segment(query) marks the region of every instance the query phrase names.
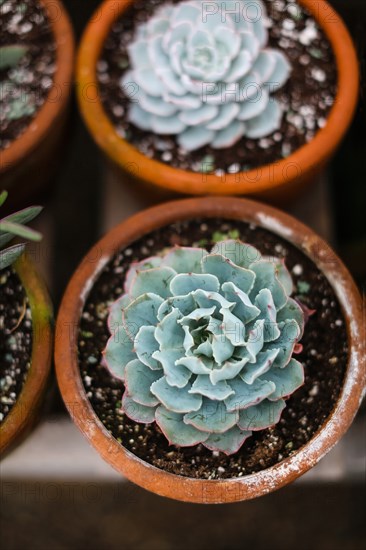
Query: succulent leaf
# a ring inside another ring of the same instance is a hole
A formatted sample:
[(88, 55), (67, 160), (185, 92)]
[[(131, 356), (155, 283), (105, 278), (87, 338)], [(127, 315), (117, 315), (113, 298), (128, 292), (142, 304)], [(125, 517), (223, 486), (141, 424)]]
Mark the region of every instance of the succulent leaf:
[(200, 409), (202, 404), (202, 399), (201, 395), (191, 393), (187, 386), (183, 388), (172, 387), (167, 381), (166, 377), (162, 377), (151, 385), (151, 391), (158, 399), (158, 401), (164, 405), (166, 409), (178, 413), (186, 413)]
[(139, 404), (130, 397), (125, 390), (122, 400), (122, 409), (130, 419), (134, 420), (135, 422), (148, 424), (152, 423), (155, 419), (155, 408)]
[(225, 17), (218, 11), (205, 14), (200, 0), (187, 0), (171, 6), (167, 9), (157, 8), (148, 21), (139, 25), (128, 51), (130, 68), (120, 81), (123, 88), (133, 81), (139, 86), (138, 103), (132, 101), (129, 108), (129, 121), (141, 129), (161, 134), (176, 135), (179, 145), (190, 152), (208, 144), (220, 149), (229, 147), (244, 136), (258, 139), (270, 134), (281, 126), (282, 110), (278, 101), (270, 97), (274, 85), (278, 88), (284, 85), (290, 76), (291, 66), (285, 54), (279, 50), (267, 48), (268, 36), (266, 27), (267, 15), (265, 7), (260, 0), (221, 1), (220, 8), (225, 10)]
[(280, 399), (276, 401), (270, 401), (266, 399), (257, 405), (244, 409), (240, 411), (238, 425), (240, 429), (256, 431), (264, 429), (277, 423), (280, 419), (281, 414), (286, 405), (284, 400)]
[(234, 426), (237, 422), (238, 418), (238, 413), (235, 411), (229, 411), (223, 402), (204, 398), (200, 410), (186, 414), (183, 419), (185, 423), (193, 426), (199, 430), (211, 433), (224, 433)]
[[(136, 422), (149, 423), (155, 421), (172, 444), (179, 446), (201, 444), (228, 454), (236, 452), (253, 430), (261, 430), (279, 421), (287, 397), (303, 385), (304, 373), (302, 365), (292, 357), (304, 329), (304, 310), (290, 295), (293, 288), (291, 276), (282, 261), (262, 256), (254, 247), (230, 239), (217, 243), (211, 253), (199, 248), (175, 248), (166, 250), (158, 257), (133, 264), (126, 276), (126, 293), (111, 306), (108, 324), (111, 334), (105, 352), (105, 359), (112, 373), (123, 380), (126, 386), (121, 409)], [(201, 33), (195, 40), (206, 40)]]
[(159, 350), (159, 344), (155, 336), (155, 327), (151, 326), (142, 326), (139, 330), (136, 336), (134, 343), (134, 350), (139, 360), (153, 370), (161, 370), (161, 365), (157, 360), (152, 357), (154, 353)]
[(18, 245), (14, 245), (4, 250), (0, 250), (0, 270), (4, 269), (8, 267), (14, 263), (18, 257), (20, 257), (23, 252), (25, 248), (25, 244), (20, 244)]
[(234, 454), (238, 451), (245, 441), (250, 436), (252, 432), (250, 431), (240, 429), (238, 426), (233, 426), (232, 428), (223, 433), (218, 434), (216, 433), (211, 434), (207, 440), (204, 443), (207, 448), (213, 451), (220, 451), (228, 455)]
[[(43, 238), (40, 233), (29, 228), (24, 225), (35, 218), (42, 210), (42, 207), (37, 206), (33, 206), (9, 215), (0, 220), (0, 270), (4, 269), (14, 263), (19, 256), (23, 253), (25, 246), (23, 243), (14, 245), (5, 249), (3, 248), (17, 236), (22, 237), (32, 241), (39, 241)], [(0, 207), (4, 204), (8, 196), (7, 190), (0, 193)]]
[(164, 406), (159, 406), (156, 411), (155, 415), (156, 421), (158, 425), (170, 443), (182, 447), (196, 445), (204, 441), (209, 437), (209, 433), (205, 433), (183, 422), (184, 415), (167, 410)]
[(123, 325), (119, 325), (113, 332), (113, 336), (108, 341), (104, 354), (105, 359), (109, 369), (114, 376), (124, 381), (125, 368), (128, 363), (136, 358), (136, 356), (133, 350), (133, 342)]
[(153, 385), (161, 376), (161, 371), (157, 372), (152, 370), (135, 358), (127, 364), (125, 370), (125, 377), (124, 375), (126, 390), (131, 399), (132, 399), (137, 403), (149, 407), (153, 407), (159, 404), (159, 400), (154, 397), (152, 390)]
[(15, 67), (28, 51), (28, 47), (23, 45), (6, 45), (0, 47), (0, 70), (2, 70)]

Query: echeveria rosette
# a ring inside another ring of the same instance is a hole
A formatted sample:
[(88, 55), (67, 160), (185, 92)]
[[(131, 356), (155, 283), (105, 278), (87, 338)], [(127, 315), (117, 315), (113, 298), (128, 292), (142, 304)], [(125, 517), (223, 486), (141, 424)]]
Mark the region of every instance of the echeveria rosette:
[[(121, 84), (128, 93), (132, 82), (138, 86), (138, 93), (134, 87), (129, 110), (129, 121), (141, 129), (161, 135), (169, 134), (176, 135), (179, 145), (187, 151), (194, 150), (208, 144), (217, 149), (229, 147), (244, 136), (255, 139), (269, 135), (280, 127), (282, 116), (281, 104), (270, 94), (286, 82), (290, 73), (290, 65), (285, 55), (279, 50), (267, 47), (268, 37), (266, 26), (267, 17), (265, 8), (261, 0), (242, 0), (204, 3), (199, 0), (191, 0), (173, 6), (169, 4), (161, 6), (148, 22), (140, 25), (128, 50), (131, 67), (122, 78)], [(204, 5), (210, 6), (206, 13)]]
[(285, 399), (304, 383), (303, 366), (292, 357), (303, 331), (304, 317), (302, 309), (290, 295), (293, 289), (291, 276), (282, 261), (264, 257), (253, 247), (239, 241), (227, 240), (218, 243), (210, 253), (201, 248), (174, 247), (161, 256), (152, 257), (131, 266), (125, 281), (125, 294), (112, 305), (108, 322), (111, 335), (104, 354), (110, 372), (124, 382), (125, 388), (122, 401), (122, 411), (139, 424), (156, 422), (171, 444), (178, 446), (191, 446), (201, 443), (208, 448), (231, 454), (237, 451), (252, 431), (264, 429), (277, 423), (285, 406)]

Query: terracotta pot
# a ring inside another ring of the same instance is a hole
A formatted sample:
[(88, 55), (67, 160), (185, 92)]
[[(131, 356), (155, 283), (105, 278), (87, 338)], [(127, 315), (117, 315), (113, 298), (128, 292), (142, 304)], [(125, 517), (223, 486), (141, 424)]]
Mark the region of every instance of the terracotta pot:
[(311, 142), (300, 148), (286, 159), (245, 173), (227, 175), (223, 178), (216, 175), (203, 175), (174, 168), (160, 162), (148, 158), (119, 136), (103, 108), (98, 91), (96, 68), (104, 43), (112, 25), (127, 9), (133, 0), (105, 0), (88, 24), (79, 49), (77, 65), (78, 98), (82, 115), (95, 141), (104, 152), (122, 171), (129, 184), (131, 175), (144, 184), (156, 186), (167, 193), (199, 194), (239, 194), (254, 195), (273, 200), (291, 199), (320, 173), (338, 146), (350, 123), (355, 109), (358, 92), (358, 64), (355, 50), (348, 32), (339, 15), (323, 0), (299, 0), (312, 14), (323, 29), (332, 46), (336, 60), (338, 75), (338, 91), (335, 103), (329, 115), (326, 127), (319, 131)]
[(32, 347), (31, 364), (22, 390), (15, 404), (0, 426), (0, 452), (1, 456), (20, 440), (34, 424), (37, 419), (46, 389), (51, 367), (53, 344), (53, 308), (46, 288), (33, 263), (25, 253), (13, 266), (21, 281), (29, 301), (32, 315)]
[(45, 101), (24, 133), (14, 140), (8, 148), (0, 152), (0, 175), (2, 182), (2, 188), (9, 190), (16, 188), (17, 192), (12, 194), (17, 202), (21, 202), (27, 197), (41, 189), (49, 180), (59, 161), (59, 150), (64, 132), (73, 81), (74, 49), (74, 39), (73, 32), (69, 18), (60, 0), (39, 0), (46, 12), (52, 27), (56, 48), (56, 70), (53, 84)]
[[(348, 271), (328, 245), (310, 229), (286, 214), (271, 207), (248, 200), (224, 197), (211, 197), (175, 201), (146, 210), (128, 219), (105, 236), (89, 253), (78, 268), (69, 285), (63, 299), (57, 323), (56, 342), (56, 369), (59, 386), (64, 400), (75, 423), (106, 461), (132, 481), (157, 494), (181, 500), (202, 503), (216, 503), (237, 501), (254, 498), (279, 488), (306, 472), (326, 454), (347, 430), (359, 406), (365, 385), (365, 355), (362, 351), (362, 320), (361, 297)], [(200, 480), (172, 474), (150, 465), (128, 451), (115, 440), (97, 417), (87, 397), (81, 378), (78, 362), (77, 339), (80, 316), (91, 288), (105, 266), (117, 251), (129, 246), (133, 242), (152, 231), (178, 221), (197, 218), (214, 218), (221, 217), (236, 220), (243, 220), (263, 227), (289, 241), (311, 258), (327, 277), (340, 302), (347, 325), (350, 351), (347, 371), (342, 391), (334, 411), (316, 434), (308, 443), (289, 458), (270, 468), (249, 476), (224, 480)]]

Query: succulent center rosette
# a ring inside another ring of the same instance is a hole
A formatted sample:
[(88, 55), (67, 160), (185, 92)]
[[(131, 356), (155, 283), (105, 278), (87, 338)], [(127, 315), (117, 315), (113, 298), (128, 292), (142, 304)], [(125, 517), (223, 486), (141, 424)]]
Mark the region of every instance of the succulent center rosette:
[(290, 65), (286, 57), (280, 50), (267, 47), (268, 35), (266, 27), (267, 13), (261, 0), (230, 0), (219, 2), (202, 2), (198, 0), (191, 0), (174, 5), (164, 4), (151, 17), (149, 21), (138, 26), (135, 37), (128, 49), (130, 68), (121, 79), (121, 85), (131, 100), (128, 114), (130, 122), (141, 129), (161, 135), (167, 134), (176, 135), (178, 144), (187, 151), (194, 150), (208, 144), (217, 149), (228, 148), (244, 136), (255, 139), (269, 135), (280, 127), (282, 116), (281, 104), (270, 94), (286, 83), (290, 73)]
[(113, 375), (123, 380), (125, 387), (122, 402), (122, 412), (138, 423), (156, 422), (171, 444), (178, 446), (192, 446), (201, 443), (208, 448), (230, 454), (236, 452), (253, 431), (264, 429), (277, 423), (285, 406), (285, 399), (304, 383), (303, 366), (292, 357), (304, 329), (304, 311), (291, 296), (293, 288), (291, 277), (282, 260), (261, 256), (257, 249), (239, 241), (227, 240), (218, 243), (210, 253), (201, 248), (175, 247), (161, 256), (152, 257), (131, 266), (125, 280), (125, 294), (111, 306), (108, 322), (111, 335), (104, 353), (106, 363)]

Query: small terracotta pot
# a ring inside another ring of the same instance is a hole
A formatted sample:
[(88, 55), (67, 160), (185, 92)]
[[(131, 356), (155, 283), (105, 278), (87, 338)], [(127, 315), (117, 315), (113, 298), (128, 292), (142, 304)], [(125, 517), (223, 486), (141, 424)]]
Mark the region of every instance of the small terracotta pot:
[[(132, 481), (157, 494), (180, 500), (201, 503), (221, 503), (250, 499), (272, 491), (292, 481), (315, 465), (333, 446), (345, 432), (351, 423), (359, 406), (365, 386), (365, 355), (363, 351), (361, 297), (348, 271), (328, 245), (310, 229), (286, 214), (273, 208), (249, 200), (223, 197), (211, 197), (175, 201), (146, 210), (128, 219), (105, 236), (89, 253), (78, 268), (69, 285), (63, 299), (57, 323), (56, 340), (56, 369), (59, 386), (64, 400), (75, 423), (106, 461)], [(226, 480), (201, 480), (172, 474), (148, 464), (127, 450), (114, 439), (96, 415), (86, 395), (79, 370), (77, 344), (79, 320), (87, 297), (100, 273), (116, 252), (152, 231), (175, 222), (197, 218), (222, 218), (247, 221), (267, 229), (292, 243), (313, 260), (326, 276), (339, 299), (347, 326), (350, 352), (347, 371), (343, 388), (335, 409), (313, 438), (303, 447), (290, 457), (272, 467), (252, 475)]]
[(60, 0), (39, 0), (46, 12), (52, 28), (56, 47), (56, 70), (53, 84), (43, 105), (36, 114), (27, 129), (4, 150), (0, 152), (0, 175), (3, 189), (17, 189), (17, 193), (13, 195), (17, 203), (38, 191), (48, 182), (59, 160), (58, 153), (64, 132), (73, 81), (74, 49), (74, 39), (72, 27), (68, 16)]
[(15, 270), (21, 281), (29, 301), (32, 318), (32, 347), (31, 364), (22, 390), (15, 404), (0, 426), (0, 452), (1, 456), (20, 440), (34, 424), (37, 419), (46, 389), (51, 367), (53, 344), (53, 308), (45, 285), (38, 273), (33, 263), (27, 255), (23, 254), (14, 265)]
[(277, 201), (290, 200), (303, 188), (307, 186), (322, 169), (335, 151), (350, 124), (355, 109), (358, 93), (358, 64), (355, 50), (348, 32), (339, 15), (323, 0), (299, 0), (299, 3), (306, 7), (323, 29), (334, 51), (338, 74), (338, 91), (334, 105), (328, 117), (327, 125), (317, 133), (313, 140), (300, 148), (286, 159), (250, 171), (237, 174), (228, 174), (224, 177), (196, 173), (174, 168), (155, 160), (148, 158), (119, 136), (103, 108), (98, 90), (96, 66), (101, 54), (105, 40), (113, 24), (127, 9), (133, 0), (105, 0), (89, 22), (80, 45), (77, 62), (78, 99), (82, 115), (94, 139), (110, 160), (119, 166), (128, 182), (133, 178), (145, 184), (154, 186), (171, 194), (172, 192), (195, 195), (208, 194), (239, 194), (254, 195)]

